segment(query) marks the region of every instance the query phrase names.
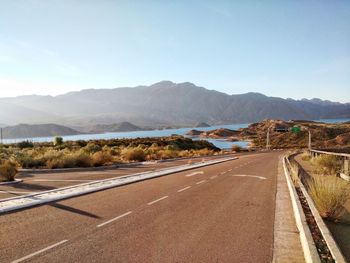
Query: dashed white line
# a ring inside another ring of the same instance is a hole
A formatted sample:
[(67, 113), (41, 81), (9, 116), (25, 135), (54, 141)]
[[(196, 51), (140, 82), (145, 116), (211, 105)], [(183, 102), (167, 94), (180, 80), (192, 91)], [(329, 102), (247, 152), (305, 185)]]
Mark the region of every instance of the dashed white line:
[(127, 212), (114, 218), (107, 221), (98, 225), (97, 226), (97, 227), (101, 227), (114, 221), (124, 217), (132, 213), (130, 210), (129, 212)]
[(228, 170), (228, 172), (232, 171), (232, 168)]
[(179, 193), (184, 191), (192, 187), (190, 186), (186, 186), (188, 187), (185, 187), (177, 191), (178, 193), (179, 191)]
[(225, 171), (223, 172), (219, 173), (222, 175), (226, 173)]
[(200, 184), (207, 182), (205, 181), (207, 180), (204, 180), (200, 181), (196, 183), (197, 185)]
[(199, 174), (204, 174), (204, 172), (203, 171), (199, 171), (197, 172), (193, 172), (184, 176), (189, 177)]
[(168, 196), (164, 196), (158, 199), (148, 203), (148, 205), (151, 205), (165, 199), (169, 197)]
[(59, 242), (45, 248), (33, 253), (19, 259), (12, 261), (12, 263), (17, 263), (22, 262), (28, 259), (44, 252), (60, 245), (68, 241), (69, 240), (63, 240)]
[(211, 176), (210, 179), (214, 179), (217, 178), (217, 175), (213, 175), (215, 176)]

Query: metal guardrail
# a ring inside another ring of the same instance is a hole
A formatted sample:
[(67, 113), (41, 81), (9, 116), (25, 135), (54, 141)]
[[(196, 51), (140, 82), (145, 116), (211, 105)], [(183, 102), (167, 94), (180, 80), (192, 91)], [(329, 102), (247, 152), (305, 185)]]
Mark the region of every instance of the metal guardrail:
[(335, 156), (342, 157), (342, 162), (343, 162), (342, 166), (342, 170), (340, 173), (340, 177), (345, 180), (348, 181), (350, 181), (350, 154), (344, 153), (340, 153), (324, 151), (316, 150), (311, 149), (310, 151), (311, 155), (324, 154), (331, 155)]
[(345, 157), (350, 159), (350, 154), (344, 153), (339, 153), (333, 152), (323, 151), (311, 149), (310, 152), (313, 153), (325, 154), (338, 156)]

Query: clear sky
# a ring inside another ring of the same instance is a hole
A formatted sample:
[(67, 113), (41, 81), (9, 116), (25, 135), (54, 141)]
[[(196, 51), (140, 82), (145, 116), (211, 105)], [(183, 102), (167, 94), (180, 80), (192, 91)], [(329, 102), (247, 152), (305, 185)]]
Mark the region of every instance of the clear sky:
[(273, 96), (299, 98), (311, 98), (316, 97), (350, 103), (350, 1), (295, 0), (289, 1), (238, 1), (144, 0), (137, 1), (77, 0), (0, 0), (0, 97), (28, 94), (61, 94), (68, 91), (90, 88), (112, 88), (126, 86), (148, 85), (163, 80), (178, 82), (190, 81), (197, 85), (231, 94), (258, 92)]

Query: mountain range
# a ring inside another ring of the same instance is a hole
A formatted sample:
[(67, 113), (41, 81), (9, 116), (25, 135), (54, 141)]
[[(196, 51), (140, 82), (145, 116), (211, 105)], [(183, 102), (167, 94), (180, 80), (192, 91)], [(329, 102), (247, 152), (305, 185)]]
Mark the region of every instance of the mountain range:
[(99, 89), (89, 89), (75, 92), (71, 92), (57, 96), (44, 96), (34, 95), (9, 98), (0, 98), (0, 122), (10, 126), (22, 123), (36, 124), (41, 123), (54, 123), (68, 126), (73, 128), (87, 126), (94, 127), (99, 130), (104, 128), (98, 124), (107, 125), (124, 122), (130, 122), (138, 126), (154, 126), (165, 125), (190, 126), (203, 121), (211, 125), (220, 124), (256, 122), (266, 118), (287, 120), (292, 119), (304, 119), (308, 120), (328, 118), (350, 118), (350, 103), (340, 103), (317, 99), (303, 100), (286, 99), (271, 97), (258, 93), (248, 93), (236, 95), (231, 95), (197, 86), (189, 82), (181, 83), (174, 83), (170, 81), (162, 81), (149, 86), (139, 86), (131, 88)]

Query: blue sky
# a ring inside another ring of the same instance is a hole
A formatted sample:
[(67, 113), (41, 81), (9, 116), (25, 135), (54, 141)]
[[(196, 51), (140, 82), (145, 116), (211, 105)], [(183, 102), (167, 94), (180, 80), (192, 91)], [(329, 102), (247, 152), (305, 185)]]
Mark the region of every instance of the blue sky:
[(295, 99), (316, 97), (350, 103), (350, 1), (242, 1), (158, 1), (56, 0), (29, 0), (13, 1), (0, 0), (0, 97), (28, 94), (61, 94), (68, 91), (89, 88), (112, 88), (126, 86), (148, 85), (163, 80), (178, 82), (190, 81), (197, 85), (231, 94), (258, 92), (272, 96), (297, 98)]

